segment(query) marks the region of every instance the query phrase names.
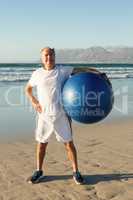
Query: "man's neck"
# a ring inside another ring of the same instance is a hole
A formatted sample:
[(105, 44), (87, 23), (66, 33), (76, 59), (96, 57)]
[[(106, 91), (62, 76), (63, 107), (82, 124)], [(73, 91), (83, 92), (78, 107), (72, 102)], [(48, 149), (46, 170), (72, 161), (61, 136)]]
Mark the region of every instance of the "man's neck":
[(42, 65), (43, 69), (48, 71), (53, 70), (56, 66), (57, 65), (52, 66), (49, 68), (43, 64)]

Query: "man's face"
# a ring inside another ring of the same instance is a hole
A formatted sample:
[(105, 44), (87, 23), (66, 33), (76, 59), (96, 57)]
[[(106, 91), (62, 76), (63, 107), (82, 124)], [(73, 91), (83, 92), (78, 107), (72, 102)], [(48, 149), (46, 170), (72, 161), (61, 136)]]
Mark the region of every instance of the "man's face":
[(50, 49), (47, 49), (47, 48), (43, 50), (41, 54), (41, 59), (42, 63), (45, 67), (46, 70), (50, 70), (54, 68), (55, 64), (55, 56), (54, 52)]

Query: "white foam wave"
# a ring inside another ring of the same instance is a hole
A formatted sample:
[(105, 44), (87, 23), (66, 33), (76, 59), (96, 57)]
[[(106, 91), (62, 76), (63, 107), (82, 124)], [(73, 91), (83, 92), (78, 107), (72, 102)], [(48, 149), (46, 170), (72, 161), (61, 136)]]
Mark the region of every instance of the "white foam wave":
[[(29, 67), (30, 66), (26, 67), (22, 66), (20, 67), (0, 67), (0, 82), (4, 81), (8, 82), (15, 81), (25, 81), (29, 80), (30, 77), (32, 73), (36, 68), (31, 66)], [(105, 72), (109, 78), (113, 79), (120, 78), (133, 78), (133, 67), (107, 67), (100, 67), (102, 66), (96, 68), (102, 72)]]

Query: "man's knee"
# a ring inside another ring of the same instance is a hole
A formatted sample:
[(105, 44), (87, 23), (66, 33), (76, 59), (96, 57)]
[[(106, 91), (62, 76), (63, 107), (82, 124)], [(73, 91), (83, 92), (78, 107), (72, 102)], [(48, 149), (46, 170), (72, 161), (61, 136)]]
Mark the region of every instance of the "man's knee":
[(71, 142), (64, 143), (66, 148), (67, 151), (68, 149), (68, 151), (75, 148), (73, 141), (69, 141)]
[(39, 151), (45, 151), (48, 144), (49, 143), (40, 143), (40, 141), (37, 145)]

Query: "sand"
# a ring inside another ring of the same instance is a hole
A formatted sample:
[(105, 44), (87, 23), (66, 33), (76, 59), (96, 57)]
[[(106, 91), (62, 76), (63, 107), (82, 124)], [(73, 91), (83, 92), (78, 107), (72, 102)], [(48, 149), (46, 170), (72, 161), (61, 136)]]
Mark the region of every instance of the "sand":
[(86, 126), (82, 125), (78, 126), (74, 125), (73, 128), (75, 145), (76, 145), (78, 153), (79, 167), (85, 179), (86, 183), (83, 185), (76, 185), (72, 178), (72, 170), (70, 161), (68, 161), (64, 145), (56, 141), (54, 136), (48, 146), (47, 152), (44, 164), (45, 179), (40, 183), (32, 185), (26, 182), (27, 177), (31, 175), (35, 168), (35, 150), (36, 144), (34, 140), (34, 136), (25, 138), (25, 140), (19, 140), (12, 142), (0, 143), (0, 200), (74, 200), (133, 200), (133, 125), (132, 121), (121, 121), (119, 122), (100, 123), (94, 125)]

